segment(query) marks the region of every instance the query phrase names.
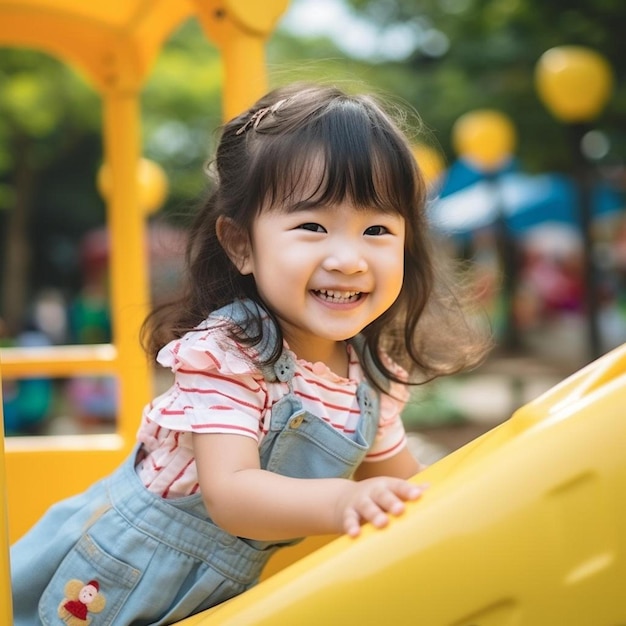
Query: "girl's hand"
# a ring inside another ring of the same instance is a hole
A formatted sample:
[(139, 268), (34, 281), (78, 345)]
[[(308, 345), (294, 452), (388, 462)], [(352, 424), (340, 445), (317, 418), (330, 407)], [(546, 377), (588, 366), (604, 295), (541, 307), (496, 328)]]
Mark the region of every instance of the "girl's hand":
[(418, 499), (424, 491), (424, 486), (419, 486), (398, 478), (386, 477), (377, 477), (355, 482), (349, 483), (338, 499), (336, 506), (337, 514), (345, 533), (352, 537), (360, 535), (360, 528), (362, 523), (369, 522), (377, 528), (384, 528), (389, 523), (389, 514), (397, 516), (403, 513), (405, 509), (405, 502)]

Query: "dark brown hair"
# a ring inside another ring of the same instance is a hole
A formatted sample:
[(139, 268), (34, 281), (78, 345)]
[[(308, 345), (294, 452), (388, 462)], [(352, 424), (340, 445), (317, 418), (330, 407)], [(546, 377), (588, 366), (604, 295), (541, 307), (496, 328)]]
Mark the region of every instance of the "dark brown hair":
[[(213, 187), (193, 221), (187, 253), (187, 274), (182, 297), (175, 302), (156, 309), (145, 321), (141, 334), (147, 351), (153, 355), (166, 343), (187, 333), (214, 311), (238, 298), (250, 298), (276, 320), (259, 296), (252, 276), (241, 274), (225, 252), (217, 237), (217, 221), (222, 215), (248, 234), (257, 213), (301, 201), (330, 205), (348, 200), (356, 207), (374, 207), (401, 214), (406, 224), (404, 279), (400, 295), (392, 307), (361, 331), (371, 358), (362, 364), (373, 381), (372, 365), (388, 379), (401, 382), (385, 362), (384, 354), (410, 373), (410, 382), (416, 383), (465, 369), (481, 361), (490, 344), (481, 328), (473, 328), (462, 291), (451, 285), (435, 258), (425, 212), (426, 198), (425, 184), (408, 141), (393, 118), (373, 96), (350, 95), (335, 87), (297, 84), (276, 89), (259, 100), (251, 108), (224, 125), (214, 160), (208, 168)], [(279, 358), (282, 347), (282, 332), (276, 322), (277, 342), (268, 364)], [(250, 327), (258, 329), (251, 340), (254, 345), (262, 340), (259, 320), (250, 320)]]

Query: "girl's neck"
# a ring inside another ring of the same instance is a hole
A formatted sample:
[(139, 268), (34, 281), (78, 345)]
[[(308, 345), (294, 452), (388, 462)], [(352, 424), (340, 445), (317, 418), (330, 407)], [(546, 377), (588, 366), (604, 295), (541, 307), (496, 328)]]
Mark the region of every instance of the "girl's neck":
[(346, 378), (348, 377), (349, 363), (349, 359), (346, 342), (340, 341), (316, 346), (306, 345), (299, 345), (296, 341), (292, 346), (292, 342), (288, 342), (291, 350), (295, 353), (298, 358), (308, 361), (312, 363), (321, 362), (325, 364), (331, 371), (340, 376)]

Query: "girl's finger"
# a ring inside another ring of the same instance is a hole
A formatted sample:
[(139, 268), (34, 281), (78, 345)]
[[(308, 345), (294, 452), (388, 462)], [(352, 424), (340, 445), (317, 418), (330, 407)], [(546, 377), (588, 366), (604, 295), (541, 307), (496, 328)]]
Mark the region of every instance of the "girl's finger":
[(394, 491), (395, 494), (404, 500), (414, 500), (420, 497), (424, 492), (427, 486), (428, 485), (417, 485), (404, 481), (402, 481)]
[(389, 490), (385, 490), (376, 495), (375, 500), (376, 505), (381, 509), (394, 515), (399, 515), (404, 511), (405, 507), (403, 500), (400, 496), (393, 491)]
[(361, 527), (360, 522), (360, 518), (358, 514), (355, 510), (350, 509), (345, 512), (344, 517), (344, 531), (348, 536), (355, 537), (360, 534)]

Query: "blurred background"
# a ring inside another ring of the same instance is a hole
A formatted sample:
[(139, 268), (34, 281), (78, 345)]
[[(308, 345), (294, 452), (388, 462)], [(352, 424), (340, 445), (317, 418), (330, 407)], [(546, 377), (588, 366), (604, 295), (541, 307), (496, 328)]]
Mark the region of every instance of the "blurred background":
[[(339, 83), (350, 89), (373, 91), (418, 113), (407, 119), (415, 153), (430, 189), (429, 216), (433, 232), (451, 257), (470, 261), (479, 300), (489, 317), (498, 344), (487, 362), (476, 371), (442, 380), (417, 390), (404, 415), (414, 444), (427, 463), (508, 418), (516, 409), (605, 352), (626, 341), (626, 214), (624, 209), (626, 137), (626, 42), (618, 25), (626, 19), (623, 0), (581, 0), (574, 6), (561, 0), (293, 0), (266, 47), (272, 86), (301, 78)], [(74, 69), (45, 54), (26, 49), (0, 48), (0, 347), (105, 343), (110, 340), (108, 297), (108, 236), (104, 221), (108, 174), (102, 167), (101, 106), (99, 97)], [(139, 171), (142, 208), (148, 215), (152, 302), (176, 293), (187, 222), (207, 184), (202, 168), (215, 147), (215, 128), (222, 122), (220, 57), (193, 19), (174, 32), (158, 58), (142, 96), (143, 160)], [(107, 377), (82, 377), (71, 379), (2, 379), (6, 435), (112, 431), (115, 427), (116, 381)], [(159, 374), (156, 385), (167, 385), (167, 375)]]

